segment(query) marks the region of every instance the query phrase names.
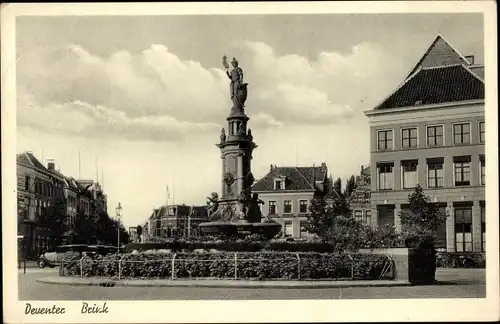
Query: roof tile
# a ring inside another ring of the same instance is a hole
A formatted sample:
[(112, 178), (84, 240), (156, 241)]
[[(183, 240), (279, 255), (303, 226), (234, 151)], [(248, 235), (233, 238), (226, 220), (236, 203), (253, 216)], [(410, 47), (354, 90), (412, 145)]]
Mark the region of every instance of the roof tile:
[(462, 65), (452, 65), (434, 68), (426, 68), (422, 69), (411, 77), (398, 89), (381, 104), (375, 108), (376, 110), (413, 106), (420, 104), (425, 105), (479, 99), (484, 99), (485, 93), (484, 82)]
[(267, 174), (255, 183), (252, 187), (252, 191), (274, 191), (274, 179), (278, 177), (286, 177), (285, 190), (283, 191), (309, 190), (313, 190), (313, 176), (315, 173), (315, 181), (324, 181), (326, 177), (327, 171), (326, 164), (318, 167), (275, 167)]

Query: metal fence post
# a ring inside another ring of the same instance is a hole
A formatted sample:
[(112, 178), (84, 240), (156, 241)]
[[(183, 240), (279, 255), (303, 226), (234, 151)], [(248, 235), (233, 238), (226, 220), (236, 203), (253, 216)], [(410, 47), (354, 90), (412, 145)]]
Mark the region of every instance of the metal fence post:
[(234, 274), (234, 278), (236, 281), (238, 277), (237, 276), (237, 256), (238, 252), (235, 252), (234, 259), (234, 264), (235, 270)]
[(354, 261), (353, 257), (349, 254), (347, 254), (351, 261), (351, 280), (354, 280)]
[(23, 269), (25, 275), (26, 273), (26, 259), (24, 259), (24, 267), (23, 265), (24, 269), (24, 271)]
[(121, 269), (122, 271), (121, 263), (123, 259), (124, 259), (126, 255), (125, 255), (119, 260), (118, 267), (118, 280), (121, 280)]
[(176, 252), (172, 258), (171, 269), (171, 279), (174, 280), (175, 280), (175, 259), (177, 254)]
[(295, 253), (297, 257), (297, 279), (300, 280), (300, 273), (301, 269), (300, 258), (299, 253)]
[(81, 278), (83, 278), (83, 259), (87, 256), (84, 254), (80, 260), (80, 270)]

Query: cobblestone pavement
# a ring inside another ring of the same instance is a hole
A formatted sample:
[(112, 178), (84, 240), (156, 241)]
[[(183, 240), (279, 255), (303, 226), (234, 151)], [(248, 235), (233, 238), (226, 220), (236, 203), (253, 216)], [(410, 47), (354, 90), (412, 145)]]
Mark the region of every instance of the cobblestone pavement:
[(57, 269), (28, 269), (25, 275), (21, 269), (18, 274), (19, 282), (19, 300), (26, 300), (215, 300), (288, 299), (374, 299), (397, 298), (484, 298), (486, 293), (485, 276), (485, 269), (439, 269), (437, 273), (438, 285), (426, 286), (398, 287), (358, 287), (314, 289), (238, 288), (155, 287), (104, 287), (68, 286), (38, 283), (35, 278), (57, 275)]

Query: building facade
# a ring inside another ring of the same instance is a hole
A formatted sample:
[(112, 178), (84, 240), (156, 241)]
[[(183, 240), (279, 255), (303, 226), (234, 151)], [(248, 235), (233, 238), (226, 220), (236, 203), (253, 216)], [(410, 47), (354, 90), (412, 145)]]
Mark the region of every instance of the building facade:
[(464, 57), (442, 37), (438, 35), (402, 84), (376, 107), (366, 113), (369, 119), (371, 144), (371, 223), (375, 226), (390, 225), (400, 229), (400, 215), (407, 207), (409, 196), (418, 182), (423, 188), (424, 193), (448, 215), (446, 223), (440, 230), (437, 247), (450, 252), (485, 251), (485, 135), (484, 66), (475, 64), (472, 56)]
[(185, 237), (192, 236), (196, 236), (200, 235), (198, 228), (199, 223), (208, 222), (208, 215), (206, 206), (171, 205), (167, 207), (165, 205), (153, 210), (153, 212), (144, 226), (144, 240), (147, 241), (157, 238)]
[(310, 235), (306, 229), (310, 202), (318, 192), (324, 193), (328, 190), (327, 177), (328, 170), (325, 162), (318, 167), (314, 166), (310, 167), (281, 167), (271, 166), (269, 172), (252, 186), (252, 192), (259, 194), (259, 198), (265, 203), (261, 207), (263, 218), (269, 218), (274, 220), (281, 224), (284, 237), (309, 237)]
[[(48, 248), (49, 238), (44, 236), (42, 229), (37, 226), (38, 217), (49, 207), (62, 202), (66, 207), (66, 223), (68, 230), (72, 228), (76, 214), (79, 209), (89, 215), (91, 202), (96, 202), (97, 207), (107, 209), (107, 199), (100, 185), (92, 180), (76, 180), (71, 177), (67, 177), (57, 170), (53, 160), (48, 160), (47, 167), (36, 158), (32, 152), (24, 152), (17, 155), (17, 188), (18, 210), (18, 235), (22, 235), (23, 239), (19, 243), (19, 249), (25, 258), (35, 258)], [(63, 242), (67, 241), (68, 237), (63, 237)], [(69, 231), (65, 235), (69, 234)]]
[(360, 174), (355, 178), (355, 189), (348, 198), (350, 206), (353, 216), (356, 220), (360, 221), (365, 224), (371, 224), (371, 187), (370, 166), (365, 167), (361, 166)]

